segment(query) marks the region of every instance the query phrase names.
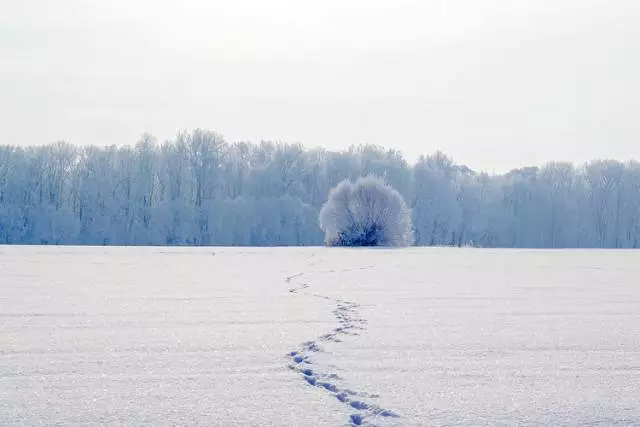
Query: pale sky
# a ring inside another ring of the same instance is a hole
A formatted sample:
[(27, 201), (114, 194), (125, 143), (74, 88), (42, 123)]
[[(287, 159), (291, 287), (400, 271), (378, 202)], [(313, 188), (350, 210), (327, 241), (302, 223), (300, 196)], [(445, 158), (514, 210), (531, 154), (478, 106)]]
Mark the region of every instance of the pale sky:
[(594, 158), (640, 159), (640, 0), (327, 0), (311, 2), (296, 0), (63, 0), (0, 0), (0, 144), (28, 145), (64, 140), (77, 144), (134, 144), (143, 132), (150, 132), (162, 140), (173, 137), (179, 129), (207, 128), (219, 131), (228, 141), (269, 139), (337, 149), (362, 142), (402, 150), (410, 161), (420, 154), (440, 150), (474, 169), (501, 172), (512, 168), (555, 160), (580, 162)]

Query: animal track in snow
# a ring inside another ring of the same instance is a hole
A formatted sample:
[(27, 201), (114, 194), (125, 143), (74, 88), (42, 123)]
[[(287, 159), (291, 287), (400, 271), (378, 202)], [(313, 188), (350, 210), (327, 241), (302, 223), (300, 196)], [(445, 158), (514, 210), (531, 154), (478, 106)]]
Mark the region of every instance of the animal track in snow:
[[(326, 342), (340, 343), (344, 337), (360, 335), (365, 330), (366, 320), (360, 315), (359, 310), (360, 305), (354, 302), (340, 299), (336, 299), (323, 295), (305, 292), (312, 284), (298, 281), (306, 274), (302, 272), (285, 278), (285, 283), (297, 285), (289, 289), (290, 294), (301, 294), (334, 302), (336, 307), (332, 312), (338, 322), (338, 326), (328, 333), (322, 335), (315, 340), (301, 343), (296, 351), (287, 354), (290, 361), (289, 368), (298, 373), (305, 382), (311, 386), (319, 388), (335, 396), (337, 400), (347, 405), (358, 412), (350, 415), (349, 422), (350, 426), (373, 425), (368, 420), (378, 417), (400, 417), (393, 412), (362, 400), (364, 399), (376, 399), (378, 395), (370, 394), (339, 387), (334, 381), (341, 379), (334, 373), (327, 372), (327, 368), (314, 365), (312, 360), (313, 355), (322, 351), (319, 343)], [(373, 267), (372, 266), (339, 270), (328, 270), (323, 272), (330, 273), (363, 270)]]

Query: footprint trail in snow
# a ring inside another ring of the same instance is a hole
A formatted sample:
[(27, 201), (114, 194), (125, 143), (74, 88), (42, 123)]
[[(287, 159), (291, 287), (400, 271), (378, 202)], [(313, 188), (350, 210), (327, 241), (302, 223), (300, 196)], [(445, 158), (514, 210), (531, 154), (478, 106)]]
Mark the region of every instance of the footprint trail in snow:
[[(309, 292), (310, 283), (302, 281), (305, 273), (298, 273), (285, 278), (286, 283), (296, 285), (288, 290), (292, 295), (302, 295), (332, 301), (336, 307), (332, 312), (338, 323), (338, 326), (314, 340), (303, 342), (297, 350), (291, 352), (287, 355), (290, 361), (289, 368), (299, 374), (302, 380), (311, 386), (316, 387), (335, 396), (338, 401), (356, 411), (349, 416), (348, 425), (355, 426), (364, 425), (373, 427), (372, 420), (391, 417), (398, 418), (398, 414), (369, 402), (380, 396), (350, 389), (336, 385), (341, 378), (336, 373), (330, 373), (328, 369), (314, 364), (313, 357), (316, 353), (322, 352), (321, 344), (328, 342), (338, 343), (348, 336), (356, 336), (365, 330), (366, 321), (360, 314), (358, 310), (360, 306), (354, 302)], [(323, 273), (331, 273), (370, 269), (372, 266), (367, 267), (337, 270), (328, 270)], [(321, 273), (317, 271), (313, 273)]]

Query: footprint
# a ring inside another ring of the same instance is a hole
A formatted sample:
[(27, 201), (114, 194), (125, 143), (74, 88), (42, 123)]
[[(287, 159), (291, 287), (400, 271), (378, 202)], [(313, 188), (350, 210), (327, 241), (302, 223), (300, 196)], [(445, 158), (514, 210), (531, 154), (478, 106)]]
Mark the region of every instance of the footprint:
[(399, 416), (391, 411), (387, 410), (383, 410), (375, 414), (375, 415), (385, 417), (389, 417), (398, 418)]
[(364, 410), (369, 409), (369, 405), (364, 402), (358, 401), (353, 401), (349, 404), (354, 408), (360, 410)]
[(334, 393), (338, 391), (338, 388), (334, 385), (330, 383), (324, 382), (319, 382), (316, 384), (322, 387), (331, 392), (335, 392)]
[(352, 425), (362, 425), (364, 421), (363, 417), (359, 414), (354, 414), (350, 415), (350, 420)]

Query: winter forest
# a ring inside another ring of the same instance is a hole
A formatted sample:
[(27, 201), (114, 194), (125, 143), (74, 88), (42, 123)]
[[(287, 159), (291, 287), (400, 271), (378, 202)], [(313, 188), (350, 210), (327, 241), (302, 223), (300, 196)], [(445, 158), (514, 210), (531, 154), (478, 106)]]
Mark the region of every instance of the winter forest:
[(354, 146), (342, 152), (306, 148), (299, 144), (227, 142), (214, 131), (198, 130), (179, 133), (174, 140), (161, 143), (146, 133), (134, 146), (78, 147), (64, 142), (31, 147), (0, 146), (0, 244), (161, 245), (241, 245), (250, 246), (323, 245), (323, 237), (317, 218), (330, 189), (347, 177), (352, 179), (371, 174), (382, 178), (400, 192), (412, 212), (416, 245), (549, 248), (578, 247), (635, 248), (640, 245), (640, 163), (633, 161), (594, 160), (583, 165), (553, 162), (537, 167), (517, 169), (503, 175), (481, 174), (456, 163), (440, 152), (421, 157), (415, 165), (408, 164), (400, 152), (369, 145)]

